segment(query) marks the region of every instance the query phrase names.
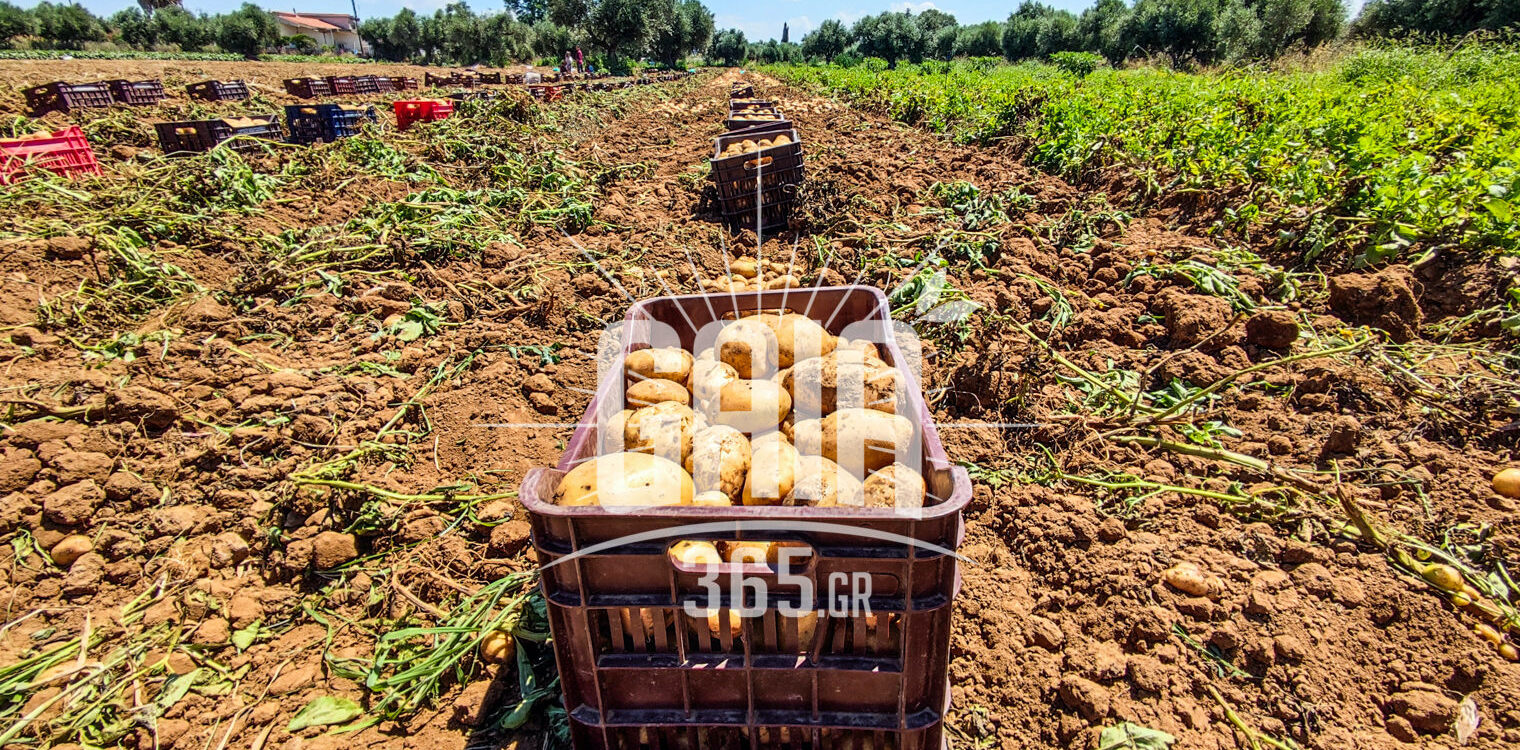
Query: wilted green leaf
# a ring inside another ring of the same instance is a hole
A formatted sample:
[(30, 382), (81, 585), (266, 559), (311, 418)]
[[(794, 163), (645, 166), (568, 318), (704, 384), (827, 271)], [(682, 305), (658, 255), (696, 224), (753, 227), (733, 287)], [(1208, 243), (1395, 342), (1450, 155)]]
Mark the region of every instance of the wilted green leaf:
[(1129, 722), (1124, 722), (1105, 728), (1101, 733), (1099, 739), (1099, 750), (1166, 750), (1177, 740), (1172, 735)]
[(363, 708), (355, 702), (345, 698), (325, 695), (314, 699), (299, 711), (291, 720), (287, 726), (287, 731), (294, 733), (307, 727), (332, 725), (349, 721), (363, 714)]
[(246, 627), (238, 630), (233, 633), (230, 638), (231, 642), (236, 648), (240, 652), (244, 651), (250, 647), (260, 634), (260, 622), (256, 621)]

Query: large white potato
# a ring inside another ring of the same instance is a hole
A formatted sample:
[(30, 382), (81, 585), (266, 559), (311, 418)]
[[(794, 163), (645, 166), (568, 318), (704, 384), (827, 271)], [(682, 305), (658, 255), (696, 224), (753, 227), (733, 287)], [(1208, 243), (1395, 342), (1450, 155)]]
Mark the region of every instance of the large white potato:
[(691, 375), (691, 386), (690, 390), (693, 408), (700, 413), (709, 417), (718, 410), (720, 392), (725, 385), (740, 379), (738, 373), (728, 364), (716, 360), (700, 359), (694, 363)]
[(653, 506), (690, 504), (693, 496), (692, 479), (680, 465), (658, 456), (639, 453), (615, 453), (584, 462), (565, 474), (556, 488), (555, 503), (567, 506)]
[(710, 416), (715, 423), (727, 425), (747, 434), (774, 430), (791, 410), (791, 397), (780, 385), (768, 380), (741, 380), (730, 382), (722, 388), (719, 395), (718, 411)]
[(702, 493), (712, 490), (719, 490), (730, 498), (736, 499), (740, 497), (750, 468), (751, 448), (748, 441), (741, 432), (727, 425), (712, 425), (694, 435), (691, 454), (687, 460), (686, 468), (693, 478), (697, 492)]
[(681, 384), (668, 380), (653, 378), (632, 383), (626, 390), (626, 402), (634, 409), (667, 401), (690, 405), (691, 401), (689, 392)]
[(791, 367), (795, 362), (826, 355), (834, 350), (836, 342), (835, 337), (814, 320), (804, 315), (793, 313), (775, 316), (768, 320), (776, 334), (778, 349), (778, 363), (781, 368)]
[(903, 380), (899, 371), (879, 360), (866, 356), (855, 350), (842, 349), (825, 356), (802, 360), (793, 365), (782, 378), (782, 382), (791, 397), (797, 414), (803, 418), (823, 417), (839, 409), (854, 408), (868, 408), (889, 413), (901, 412), (900, 406), (905, 402)]
[(730, 365), (744, 379), (770, 378), (778, 369), (778, 346), (775, 332), (760, 316), (738, 319), (725, 325), (717, 334), (715, 346), (721, 361)]
[(925, 481), (917, 471), (902, 463), (894, 463), (871, 474), (863, 484), (863, 495), (865, 507), (911, 510), (923, 508), (926, 491)]
[(629, 353), (625, 360), (626, 376), (629, 384), (648, 379), (657, 379), (668, 380), (684, 386), (688, 381), (693, 361), (691, 354), (679, 348), (668, 347), (642, 349)]
[(752, 448), (751, 466), (742, 494), (743, 505), (779, 505), (791, 490), (796, 474), (798, 455), (795, 449), (783, 440), (768, 440)]
[(906, 417), (868, 409), (842, 409), (822, 419), (822, 455), (836, 462), (857, 477), (864, 477), (906, 457), (914, 436), (914, 426)]
[(706, 427), (706, 422), (689, 407), (677, 402), (667, 401), (634, 410), (626, 421), (624, 433), (627, 450), (644, 453), (653, 453), (684, 465), (691, 452), (693, 438), (697, 432)]
[(796, 477), (791, 490), (782, 501), (784, 505), (822, 507), (847, 506), (860, 507), (863, 503), (863, 491), (861, 481), (829, 458), (803, 455), (798, 458)]

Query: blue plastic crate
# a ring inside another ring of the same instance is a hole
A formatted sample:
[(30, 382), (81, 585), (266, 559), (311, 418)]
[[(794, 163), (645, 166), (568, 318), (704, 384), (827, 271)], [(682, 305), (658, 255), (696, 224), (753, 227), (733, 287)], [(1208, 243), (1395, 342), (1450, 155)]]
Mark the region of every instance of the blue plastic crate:
[(373, 121), (378, 118), (373, 107), (349, 109), (337, 104), (315, 104), (311, 105), (290, 105), (285, 108), (286, 122), (290, 132), (289, 142), (308, 145), (318, 142), (332, 142), (339, 138), (357, 135), (365, 120)]

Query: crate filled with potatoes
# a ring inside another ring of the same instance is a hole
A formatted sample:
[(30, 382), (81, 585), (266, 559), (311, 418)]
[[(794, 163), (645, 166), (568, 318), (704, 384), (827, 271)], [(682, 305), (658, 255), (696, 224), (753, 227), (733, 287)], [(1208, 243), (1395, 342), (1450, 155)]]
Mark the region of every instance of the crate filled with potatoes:
[[(891, 321), (885, 295), (869, 287), (836, 287), (666, 297), (635, 303), (618, 332), (607, 336), (598, 390), (556, 468), (530, 471), (522, 486), (575, 735), (600, 748), (631, 726), (737, 726), (748, 732), (792, 727), (804, 738), (823, 731), (901, 732), (902, 747), (936, 747), (945, 706), (950, 607), (960, 583), (956, 557), (970, 485), (963, 469), (948, 463), (919, 389), (912, 337)], [(727, 585), (731, 578), (768, 581), (763, 602)], [(862, 609), (838, 610), (833, 602), (844, 579)]]

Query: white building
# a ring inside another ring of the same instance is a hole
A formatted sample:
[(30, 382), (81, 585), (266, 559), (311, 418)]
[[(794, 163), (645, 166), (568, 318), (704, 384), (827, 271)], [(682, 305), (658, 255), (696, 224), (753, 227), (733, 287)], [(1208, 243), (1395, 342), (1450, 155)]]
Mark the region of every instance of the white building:
[(349, 14), (337, 13), (303, 13), (274, 11), (281, 37), (304, 36), (311, 38), (320, 46), (336, 48), (339, 52), (364, 53), (364, 45), (357, 33), (358, 18)]

